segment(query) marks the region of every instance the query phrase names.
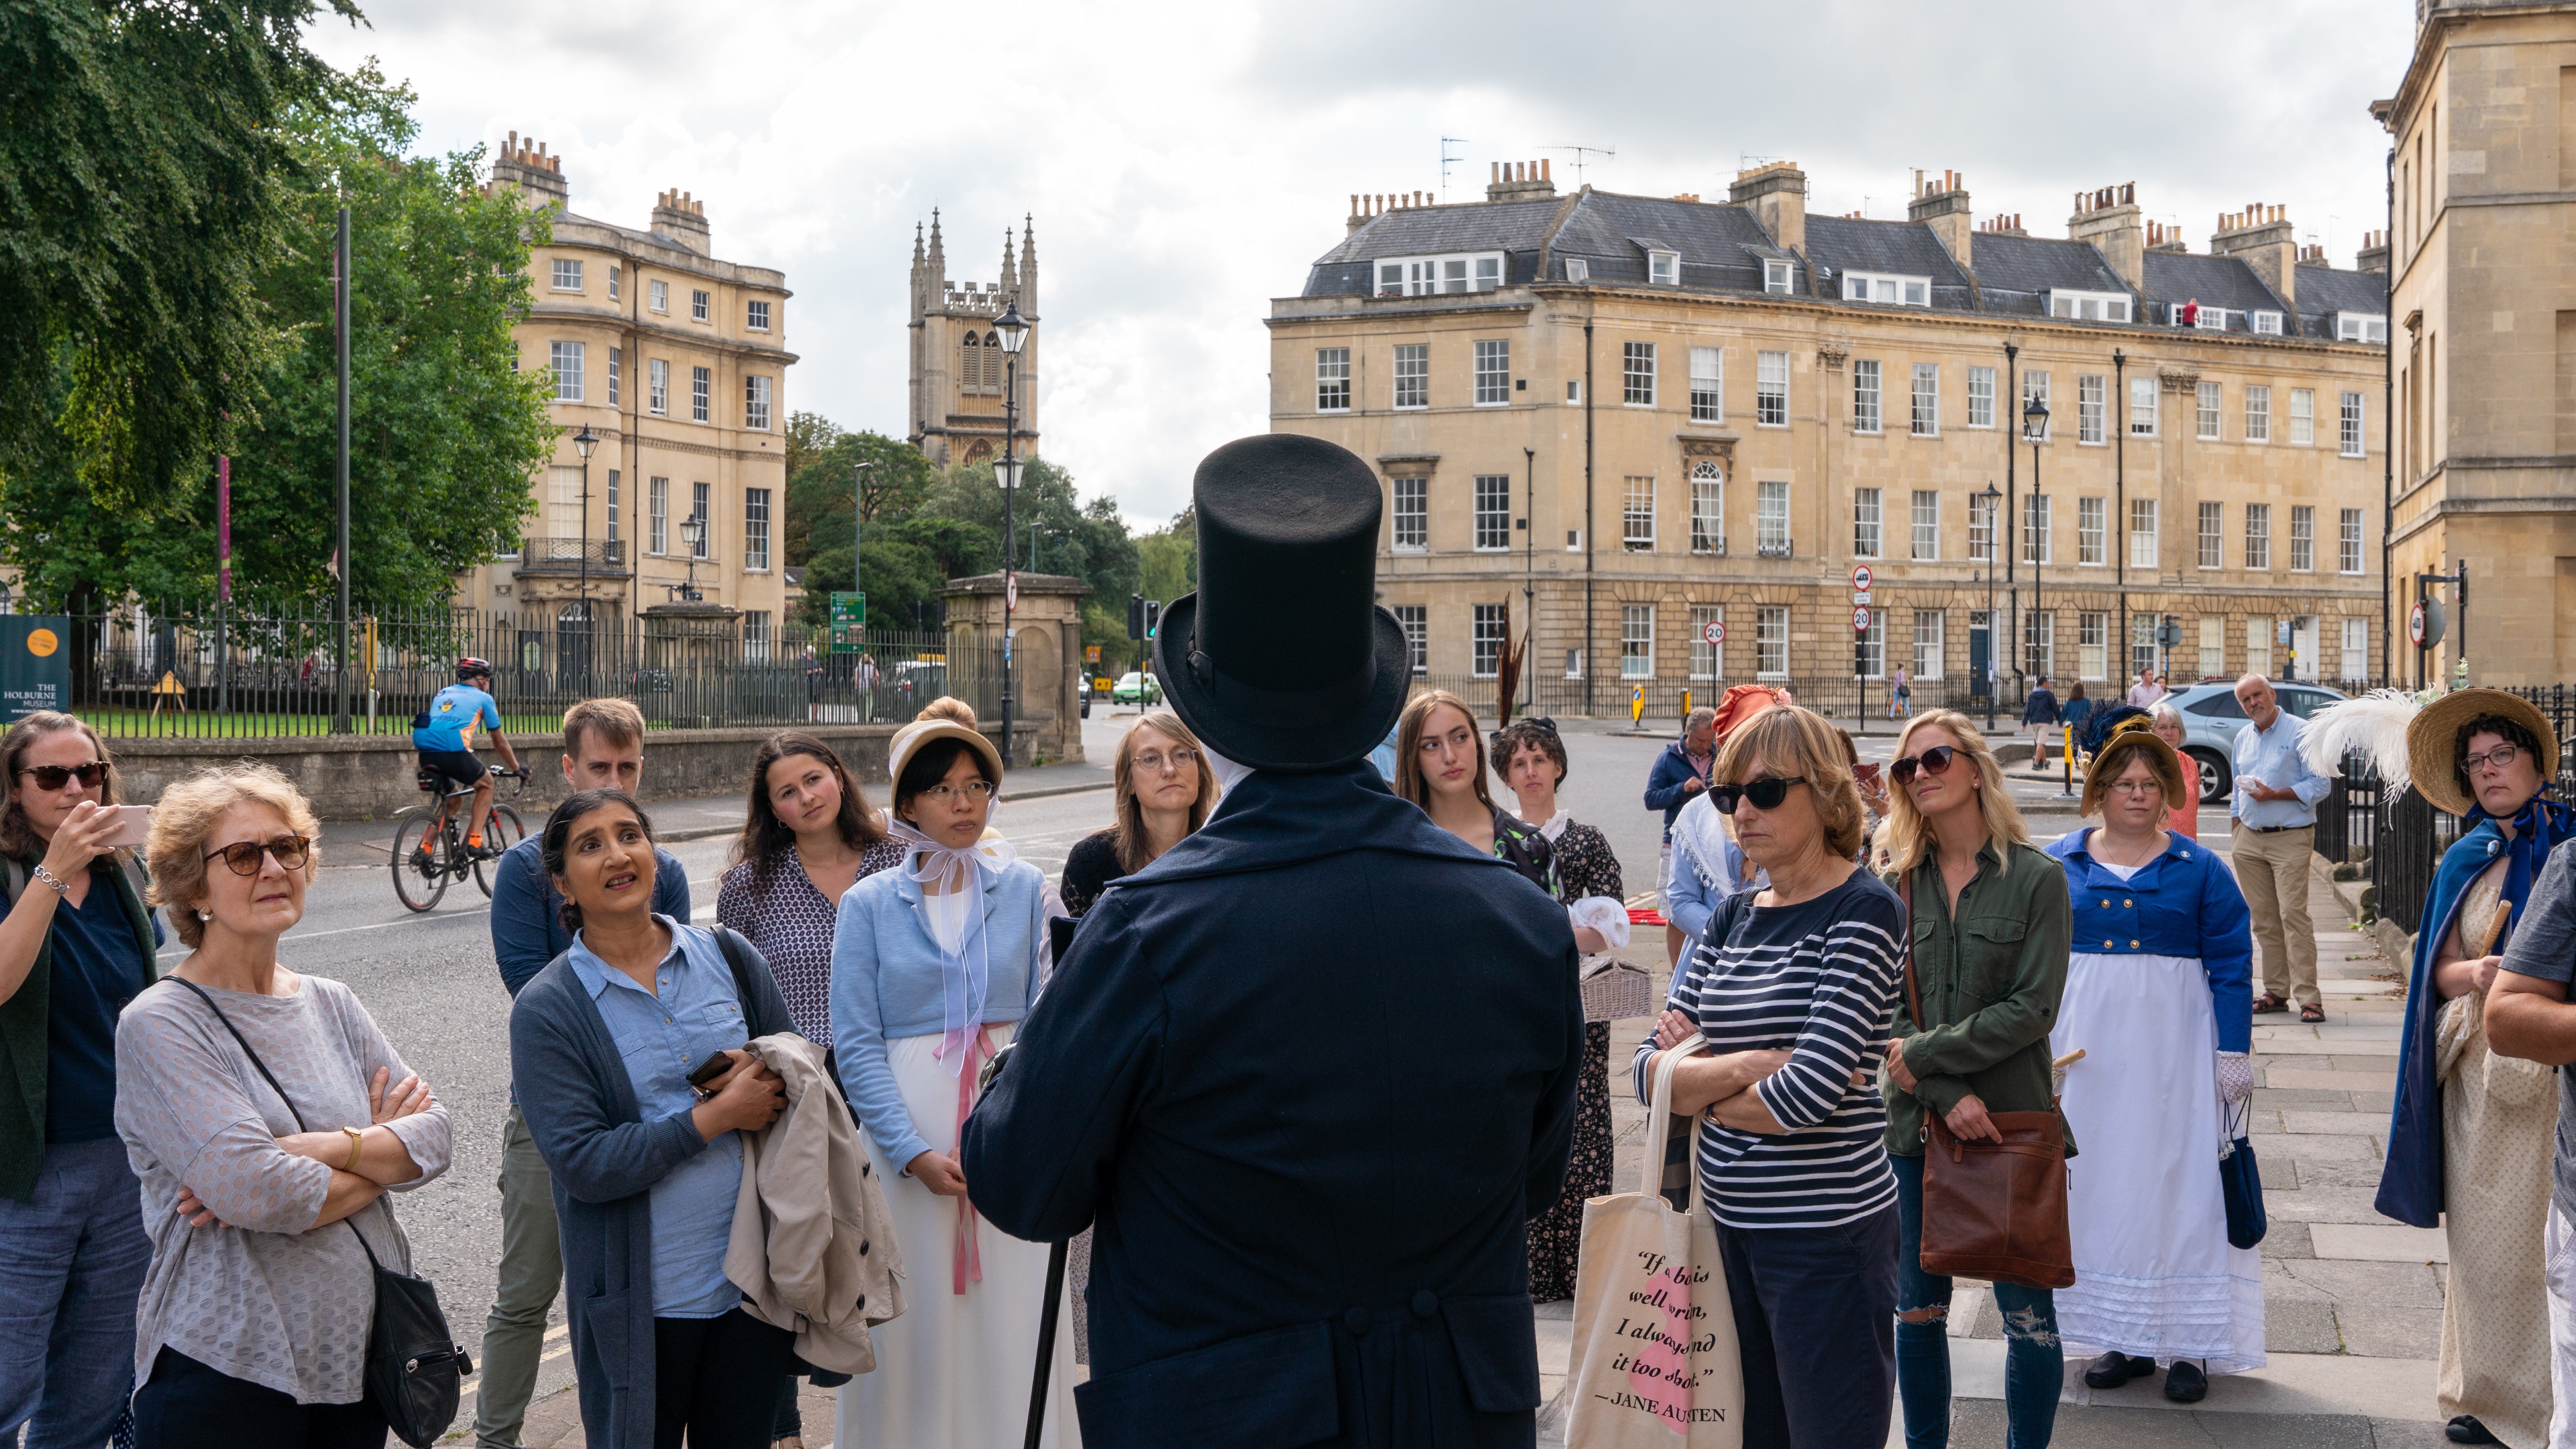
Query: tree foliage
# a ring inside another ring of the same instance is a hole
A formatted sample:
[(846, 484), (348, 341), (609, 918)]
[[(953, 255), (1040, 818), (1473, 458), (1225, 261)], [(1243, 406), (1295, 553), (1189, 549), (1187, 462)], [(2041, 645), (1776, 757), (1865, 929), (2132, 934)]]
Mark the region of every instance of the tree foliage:
[(325, 94), (335, 77), (302, 43), (302, 30), (323, 10), (357, 20), (349, 0), (11, 0), (0, 8), (0, 475), (72, 469), (103, 505), (149, 508), (195, 480), (232, 419), (247, 417), (274, 336), (257, 291), (298, 166), (281, 123), (292, 108)]
[[(326, 569), (335, 546), (336, 353), (330, 273), (338, 207), (351, 210), (351, 519), (354, 599), (374, 609), (433, 606), (446, 599), (454, 576), (514, 537), (532, 505), (528, 480), (547, 455), (553, 433), (543, 369), (517, 371), (510, 325), (528, 304), (527, 254), (545, 226), (507, 191), (485, 196), (475, 184), (479, 150), (410, 159), (412, 94), (368, 66), (287, 115), (282, 130), (304, 184), (288, 188), (275, 220), (273, 249), (255, 279), (260, 319), (276, 340), (249, 379), (246, 413), (232, 425), (235, 592), (278, 602), (322, 596), (335, 587)], [(108, 507), (57, 446), (35, 468), (0, 479), (0, 514), (10, 526), (0, 554), (20, 568), (37, 600), (62, 600), (87, 587), (159, 597), (205, 596), (215, 576), (216, 497), (211, 465), (160, 486), (148, 506)], [(56, 404), (77, 407), (76, 389), (56, 389)]]

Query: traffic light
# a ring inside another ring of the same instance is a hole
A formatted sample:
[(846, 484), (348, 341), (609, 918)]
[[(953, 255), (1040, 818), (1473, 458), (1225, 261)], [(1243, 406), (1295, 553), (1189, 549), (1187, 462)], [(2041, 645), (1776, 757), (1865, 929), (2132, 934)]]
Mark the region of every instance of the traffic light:
[(1150, 641), (1156, 637), (1162, 605), (1159, 600), (1144, 600), (1144, 638)]
[(1141, 641), (1146, 637), (1145, 602), (1141, 594), (1131, 593), (1126, 636), (1132, 641)]

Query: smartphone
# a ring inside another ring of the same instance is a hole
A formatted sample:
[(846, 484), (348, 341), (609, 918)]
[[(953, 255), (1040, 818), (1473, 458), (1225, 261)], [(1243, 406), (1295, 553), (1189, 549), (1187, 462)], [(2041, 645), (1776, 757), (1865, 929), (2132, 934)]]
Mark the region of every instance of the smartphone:
[(1863, 783), (1874, 783), (1879, 778), (1882, 767), (1879, 763), (1870, 762), (1856, 765), (1856, 778)]
[(721, 1050), (712, 1054), (693, 1069), (686, 1078), (687, 1083), (694, 1088), (704, 1089), (707, 1085), (732, 1067), (734, 1061), (727, 1052)]
[(105, 806), (105, 812), (117, 817), (117, 822), (105, 843), (113, 847), (141, 847), (146, 843), (153, 815), (153, 807), (140, 805)]

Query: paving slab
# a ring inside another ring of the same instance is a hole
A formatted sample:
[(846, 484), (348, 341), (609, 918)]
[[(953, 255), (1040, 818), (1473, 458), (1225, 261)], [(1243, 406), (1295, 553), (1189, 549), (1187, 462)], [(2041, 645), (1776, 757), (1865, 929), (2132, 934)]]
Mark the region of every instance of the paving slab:
[(2258, 1109), (2280, 1110), (2287, 1109), (2306, 1109), (2336, 1111), (2350, 1111), (2350, 1089), (2293, 1087), (2288, 1085), (2266, 1085), (2256, 1087), (2249, 1104)]
[(2295, 1135), (2349, 1135), (2376, 1138), (2386, 1125), (2382, 1118), (2349, 1110), (2284, 1109), (2279, 1114), (2285, 1132)]
[(2266, 1234), (2259, 1246), (2259, 1253), (2263, 1258), (2306, 1259), (2318, 1256), (2312, 1247), (2309, 1223), (2295, 1219), (2268, 1223)]
[(2320, 1299), (2374, 1312), (2399, 1308), (2440, 1309), (2443, 1299), (2441, 1280), (2435, 1270), (2427, 1265), (2316, 1258), (2312, 1259), (2274, 1259), (2264, 1262), (2266, 1297)]
[(2265, 1304), (2265, 1334), (2267, 1354), (2295, 1353), (2334, 1354), (2343, 1350), (2332, 1303), (2318, 1300), (2273, 1300)]
[(2399, 1050), (2396, 1041), (2299, 1039), (2298, 1038), (2262, 1040), (2253, 1044), (2254, 1054), (2264, 1056), (2295, 1056), (2311, 1058), (2324, 1058), (2339, 1055), (2395, 1058)]
[(2439, 1355), (2442, 1312), (2440, 1308), (2361, 1306), (2336, 1304), (2334, 1312), (2346, 1355), (2387, 1360), (2437, 1360)]
[(2265, 1199), (2267, 1213), (2276, 1225), (2285, 1219), (2312, 1223), (2379, 1225), (2389, 1221), (2374, 1208), (2375, 1185), (2368, 1189), (2315, 1186), (2286, 1191), (2273, 1185), (2277, 1175), (2269, 1161), (2260, 1164), (2266, 1184)]
[[(2376, 1143), (2368, 1136), (2314, 1134), (2292, 1135), (2279, 1146), (2279, 1151), (2300, 1162), (2311, 1164), (2336, 1163), (2363, 1163), (2375, 1165), (2382, 1159)], [(2379, 1126), (2376, 1118), (2357, 1118)], [(2266, 1158), (2273, 1154), (2267, 1149), (2262, 1156)]]
[(2404, 1263), (2447, 1263), (2447, 1235), (2444, 1230), (2419, 1228), (2383, 1221), (2377, 1224), (2319, 1223), (2312, 1226), (2312, 1238), (2318, 1258)]
[[(2294, 1414), (2256, 1415), (2190, 1410), (2170, 1412), (2125, 1407), (2063, 1405), (2055, 1420), (2055, 1442), (2095, 1449), (2435, 1449), (2450, 1449), (2437, 1426), (2343, 1414)], [(1951, 1441), (1955, 1445), (2002, 1445), (2009, 1425), (2001, 1402), (1973, 1399), (1955, 1405)], [(1891, 1447), (1902, 1440), (1891, 1436)]]
[(2304, 1064), (2314, 1058), (2299, 1058), (2303, 1065), (2269, 1067), (2262, 1072), (2266, 1087), (2299, 1090), (2331, 1090), (2348, 1091), (2393, 1090), (2395, 1058), (2391, 1056), (2386, 1070), (2342, 1070), (2324, 1066), (2312, 1067)]

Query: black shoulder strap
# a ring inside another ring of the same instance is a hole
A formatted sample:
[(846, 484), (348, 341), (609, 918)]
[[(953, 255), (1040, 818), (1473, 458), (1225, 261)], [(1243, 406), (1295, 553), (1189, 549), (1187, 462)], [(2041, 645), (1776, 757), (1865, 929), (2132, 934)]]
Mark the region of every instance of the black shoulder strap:
[(748, 1021), (753, 988), (743, 948), (747, 943), (729, 927), (717, 923), (710, 930), (727, 962), (737, 988), (738, 1000)]

